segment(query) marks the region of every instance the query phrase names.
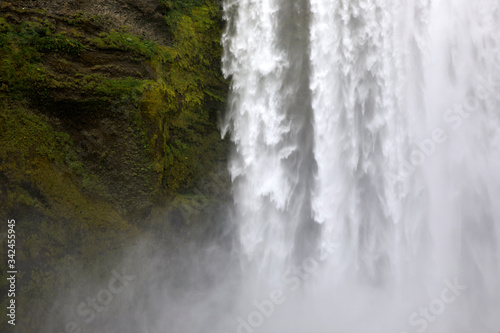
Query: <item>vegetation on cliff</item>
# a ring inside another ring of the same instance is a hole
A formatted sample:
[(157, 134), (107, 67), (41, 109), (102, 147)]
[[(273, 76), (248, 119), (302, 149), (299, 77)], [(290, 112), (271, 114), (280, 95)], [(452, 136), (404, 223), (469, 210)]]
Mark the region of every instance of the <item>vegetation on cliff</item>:
[[(218, 201), (227, 199), (228, 179), (224, 167), (228, 144), (220, 138), (216, 123), (224, 106), (227, 84), (220, 72), (221, 8), (216, 0), (141, 0), (132, 7), (125, 7), (117, 1), (69, 2), (62, 8), (51, 1), (0, 1), (0, 216), (1, 220), (16, 219), (19, 238), (18, 256), (22, 297), (30, 300), (18, 310), (20, 316), (32, 318), (21, 328), (32, 332), (47, 310), (47, 301), (57, 292), (48, 285), (55, 283), (69, 289), (74, 277), (68, 262), (92, 266), (100, 256), (109, 260), (119, 255), (121, 246), (144, 230), (179, 233), (187, 228), (186, 217), (192, 223), (202, 211), (206, 215)], [(147, 14), (155, 18), (148, 22), (141, 18)], [(5, 282), (0, 282), (0, 289), (5, 290)], [(1, 280), (6, 282), (3, 270)]]

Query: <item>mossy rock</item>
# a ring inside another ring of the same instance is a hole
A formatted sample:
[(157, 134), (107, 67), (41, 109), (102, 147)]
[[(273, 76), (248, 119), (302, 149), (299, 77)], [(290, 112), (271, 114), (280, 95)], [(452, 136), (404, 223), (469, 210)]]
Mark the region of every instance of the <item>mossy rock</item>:
[[(68, 289), (74, 277), (69, 271), (73, 264), (87, 270), (118, 258), (123, 248), (143, 231), (160, 230), (166, 242), (180, 242), (188, 235), (209, 228), (214, 219), (206, 219), (229, 199), (230, 180), (225, 169), (229, 143), (221, 139), (217, 124), (225, 103), (228, 82), (223, 78), (220, 69), (221, 46), (219, 42), (222, 27), (220, 3), (216, 1), (110, 0), (83, 1), (69, 0), (62, 6), (52, 0), (0, 2), (0, 219), (15, 218), (19, 221), (20, 244), (18, 257), (23, 264), (20, 285), (23, 291), (19, 297), (27, 306), (18, 311), (27, 319), (19, 326), (21, 331), (36, 331), (56, 296), (52, 287), (54, 283)], [(0, 323), (2, 329), (7, 327), (4, 321)]]

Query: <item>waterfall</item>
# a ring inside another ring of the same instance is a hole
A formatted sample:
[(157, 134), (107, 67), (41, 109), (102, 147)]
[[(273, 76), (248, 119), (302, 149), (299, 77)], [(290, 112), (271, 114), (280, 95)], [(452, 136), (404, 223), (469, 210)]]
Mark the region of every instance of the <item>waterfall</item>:
[[(244, 299), (264, 298), (275, 287), (291, 301), (273, 305), (273, 316), (261, 315), (258, 326), (243, 312), (238, 331), (287, 332), (495, 332), (500, 330), (500, 127), (500, 4), (493, 0), (470, 1), (310, 0), (225, 0), (224, 5), (227, 26), (223, 39), (223, 72), (232, 81), (227, 113), (222, 125), (223, 135), (229, 134), (235, 146), (229, 166), (232, 177), (235, 208), (234, 220), (239, 230), (239, 254), (248, 287)], [(252, 311), (252, 306), (242, 306), (243, 311)]]

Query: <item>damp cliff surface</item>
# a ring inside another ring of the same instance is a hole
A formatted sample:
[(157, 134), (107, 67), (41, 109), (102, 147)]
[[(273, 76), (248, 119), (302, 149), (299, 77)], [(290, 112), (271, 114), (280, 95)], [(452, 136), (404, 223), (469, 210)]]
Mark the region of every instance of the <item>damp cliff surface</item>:
[[(0, 219), (16, 219), (17, 255), (21, 296), (28, 301), (17, 310), (27, 330), (42, 322), (50, 298), (56, 294), (54, 285), (70, 289), (74, 264), (91, 267), (97, 261), (109, 261), (120, 254), (120, 247), (144, 232), (152, 232), (169, 241), (181, 240), (198, 229), (210, 228), (228, 197), (229, 180), (225, 170), (228, 143), (221, 139), (217, 124), (225, 104), (227, 85), (220, 72), (220, 37), (222, 26), (220, 1), (115, 0), (111, 1), (47, 1), (0, 1)], [(6, 283), (0, 282), (2, 302), (5, 303)], [(6, 244), (2, 244), (2, 259), (6, 256)]]

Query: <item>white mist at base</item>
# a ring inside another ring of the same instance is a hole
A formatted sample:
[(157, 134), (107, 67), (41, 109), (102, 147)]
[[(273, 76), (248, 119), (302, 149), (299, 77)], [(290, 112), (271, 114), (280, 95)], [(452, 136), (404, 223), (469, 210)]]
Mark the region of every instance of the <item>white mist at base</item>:
[(243, 283), (234, 320), (229, 318), (227, 332), (350, 332), (495, 332), (500, 330), (500, 105), (500, 4), (496, 1), (296, 0), (225, 0), (227, 30), (223, 37), (224, 48), (223, 69), (232, 82), (228, 113), (222, 133), (229, 133), (236, 147), (230, 163), (239, 236)]

